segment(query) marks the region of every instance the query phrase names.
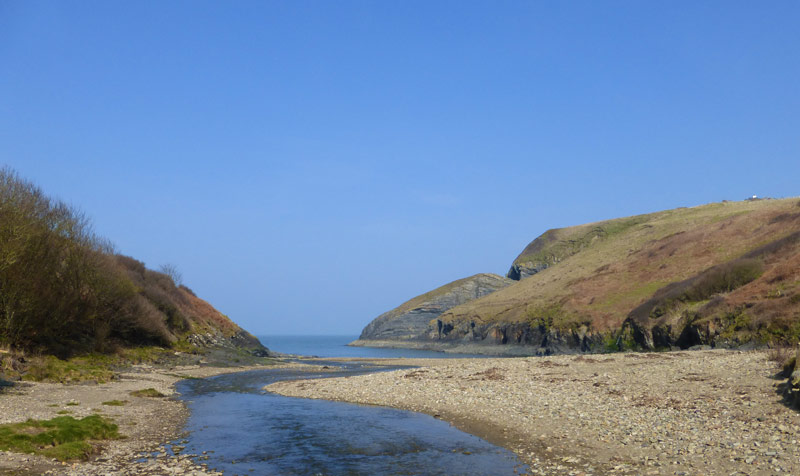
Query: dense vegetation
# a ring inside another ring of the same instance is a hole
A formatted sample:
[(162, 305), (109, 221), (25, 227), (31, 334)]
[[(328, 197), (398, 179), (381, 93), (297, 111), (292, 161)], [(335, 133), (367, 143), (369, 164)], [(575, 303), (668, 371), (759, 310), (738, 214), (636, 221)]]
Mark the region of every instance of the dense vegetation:
[(150, 345), (169, 346), (191, 331), (221, 330), (226, 336), (242, 333), (241, 329), (197, 297), (187, 288), (174, 282), (178, 275), (174, 267), (166, 267), (160, 272), (147, 269), (144, 264), (132, 258), (116, 254), (109, 243), (95, 234), (84, 214), (61, 201), (50, 198), (35, 185), (21, 178), (12, 169), (0, 169), (0, 346), (18, 350), (46, 353), (64, 357), (86, 352), (108, 352), (122, 346)]

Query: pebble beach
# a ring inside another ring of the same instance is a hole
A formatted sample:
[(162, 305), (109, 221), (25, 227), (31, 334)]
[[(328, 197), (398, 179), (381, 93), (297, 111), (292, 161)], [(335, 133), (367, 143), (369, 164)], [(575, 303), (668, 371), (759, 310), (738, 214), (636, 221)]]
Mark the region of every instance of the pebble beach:
[(592, 475), (597, 474), (665, 475), (753, 475), (800, 474), (800, 414), (786, 403), (776, 364), (769, 361), (766, 351), (731, 351), (715, 350), (707, 351), (511, 358), (403, 360), (418, 368), (342, 378), (279, 382), (265, 388), (282, 395), (386, 406), (426, 413), (514, 451), (530, 468), (530, 474)]

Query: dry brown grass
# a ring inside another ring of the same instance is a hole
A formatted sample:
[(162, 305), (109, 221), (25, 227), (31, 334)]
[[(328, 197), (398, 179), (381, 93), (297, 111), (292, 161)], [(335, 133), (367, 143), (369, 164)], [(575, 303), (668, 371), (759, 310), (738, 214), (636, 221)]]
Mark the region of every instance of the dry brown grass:
[(780, 375), (784, 377), (789, 377), (795, 369), (797, 350), (795, 347), (783, 346), (778, 346), (770, 349), (767, 354), (768, 361), (774, 364), (780, 371)]
[[(688, 279), (716, 265), (742, 257), (749, 252), (767, 247), (797, 231), (800, 221), (795, 199), (719, 203), (656, 213), (616, 234), (592, 240), (589, 246), (535, 275), (485, 297), (451, 309), (439, 318), (444, 322), (524, 322), (536, 318), (539, 310), (557, 307), (560, 311), (552, 323), (556, 326), (569, 326), (573, 323), (589, 321), (594, 330), (618, 329), (630, 312), (668, 284)], [(763, 307), (764, 315), (798, 320), (797, 307), (791, 301), (794, 292), (799, 294), (800, 255), (791, 244), (768, 256), (757, 256), (765, 264), (761, 277), (723, 297), (728, 305), (757, 305)], [(556, 239), (567, 240), (580, 236), (597, 224), (589, 224), (548, 233), (540, 244), (530, 244), (526, 251), (546, 252)], [(784, 302), (767, 296), (779, 288), (785, 295)]]

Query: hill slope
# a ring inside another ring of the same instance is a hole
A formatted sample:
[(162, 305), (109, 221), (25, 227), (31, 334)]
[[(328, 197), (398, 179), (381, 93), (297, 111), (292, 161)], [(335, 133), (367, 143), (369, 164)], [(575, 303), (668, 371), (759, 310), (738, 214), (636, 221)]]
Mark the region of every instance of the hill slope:
[[(512, 265), (510, 276), (528, 276), (516, 284), (491, 295), (446, 311), (429, 330), (430, 339), (457, 340), (472, 335), (471, 339), (540, 346), (547, 352), (572, 349), (597, 350), (607, 347), (641, 346), (646, 348), (702, 344), (737, 345), (748, 342), (759, 343), (774, 340), (797, 340), (800, 331), (800, 203), (794, 199), (718, 203), (667, 211), (548, 231), (528, 246)], [(443, 335), (434, 330), (441, 325), (450, 330)]]
[(252, 336), (167, 274), (147, 269), (142, 262), (115, 253), (107, 241), (95, 235), (83, 214), (60, 201), (52, 199), (31, 183), (22, 179), (9, 169), (0, 169), (0, 347), (66, 357), (87, 352), (110, 352), (118, 348), (147, 345), (170, 347), (178, 345), (232, 347), (265, 356), (269, 352)]
[(453, 307), (492, 293), (513, 283), (513, 280), (492, 274), (478, 274), (473, 276), (454, 281), (422, 295), (416, 297), (377, 317), (364, 328), (359, 339), (354, 345), (362, 345), (372, 340), (407, 340), (416, 339), (424, 336), (432, 319), (436, 319), (445, 311)]
[(522, 345), (531, 353), (581, 352), (639, 348), (687, 347), (700, 344), (719, 346), (762, 345), (769, 342), (795, 343), (800, 337), (800, 201), (791, 199), (715, 203), (550, 230), (531, 242), (514, 261), (507, 276), (516, 282), (486, 296), (450, 308), (428, 324), (424, 340), (447, 347)]

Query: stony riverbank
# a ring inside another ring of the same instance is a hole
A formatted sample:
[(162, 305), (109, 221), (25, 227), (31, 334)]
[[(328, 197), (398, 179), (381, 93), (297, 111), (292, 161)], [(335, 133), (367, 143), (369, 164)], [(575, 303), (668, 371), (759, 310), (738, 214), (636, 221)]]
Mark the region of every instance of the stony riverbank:
[[(20, 422), (29, 418), (48, 419), (65, 414), (78, 418), (98, 413), (114, 420), (125, 439), (103, 442), (98, 456), (89, 462), (63, 463), (45, 457), (0, 451), (0, 475), (39, 475), (43, 474), (62, 475), (207, 475), (218, 474), (193, 461), (189, 455), (174, 455), (162, 445), (179, 437), (188, 413), (183, 403), (175, 398), (175, 383), (183, 378), (201, 378), (226, 373), (266, 368), (262, 366), (230, 367), (180, 366), (172, 368), (160, 368), (147, 365), (136, 365), (119, 374), (119, 379), (105, 384), (75, 385), (19, 382), (13, 387), (4, 389), (0, 396), (0, 423)], [(162, 393), (164, 397), (133, 397), (130, 392), (150, 388)], [(103, 404), (114, 400), (125, 403), (121, 405)], [(297, 364), (277, 364), (285, 366)]]
[(779, 370), (763, 351), (698, 351), (692, 352), (619, 354), (497, 359), (422, 360), (405, 362), (421, 368), (378, 373), (354, 377), (275, 383), (266, 389), (283, 395), (389, 406), (428, 413), (516, 452), (531, 468), (532, 474), (746, 475), (800, 474), (800, 413), (788, 406), (783, 387), (786, 381), (775, 376)]

